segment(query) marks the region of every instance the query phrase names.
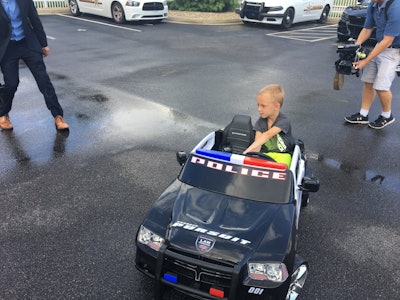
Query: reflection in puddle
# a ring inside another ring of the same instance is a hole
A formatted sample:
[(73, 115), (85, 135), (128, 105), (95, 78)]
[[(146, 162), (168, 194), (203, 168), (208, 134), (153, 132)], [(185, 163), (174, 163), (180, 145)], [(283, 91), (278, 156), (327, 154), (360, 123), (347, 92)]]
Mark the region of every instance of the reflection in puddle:
[(13, 156), (16, 162), (21, 165), (28, 165), (31, 159), (28, 154), (24, 151), (24, 149), (21, 145), (20, 141), (19, 140), (16, 136), (13, 131), (2, 131), (2, 137), (4, 137), (7, 144), (8, 144), (10, 153), (12, 153)]
[(61, 157), (64, 155), (66, 146), (66, 141), (69, 135), (69, 130), (65, 130), (67, 131), (58, 131), (56, 134), (55, 139), (53, 145), (53, 154), (55, 158), (60, 157)]
[(342, 171), (347, 174), (352, 175), (360, 176), (364, 180), (372, 183), (381, 185), (393, 191), (400, 192), (400, 178), (397, 178), (380, 174), (377, 173), (371, 170), (363, 170), (358, 167), (348, 163), (341, 162), (331, 158), (326, 158), (322, 155), (317, 153), (307, 153), (308, 159), (315, 160), (330, 168)]
[(43, 143), (29, 143), (33, 140), (37, 140), (37, 136), (33, 135), (30, 136), (29, 141), (12, 131), (0, 131), (0, 137), (2, 142), (0, 150), (4, 150), (4, 153), (1, 153), (2, 157), (1, 158), (0, 170), (4, 172), (13, 167), (13, 166), (30, 167), (41, 161), (47, 161), (49, 157), (56, 158), (63, 157), (65, 152), (69, 130), (64, 131), (56, 131), (55, 137), (52, 146), (52, 152), (45, 148), (47, 144), (44, 140)]

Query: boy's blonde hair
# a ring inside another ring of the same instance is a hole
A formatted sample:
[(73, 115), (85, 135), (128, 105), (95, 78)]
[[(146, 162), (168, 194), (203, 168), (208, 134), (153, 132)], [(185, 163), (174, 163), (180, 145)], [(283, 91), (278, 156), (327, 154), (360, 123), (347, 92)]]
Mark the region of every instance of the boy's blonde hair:
[(277, 101), (279, 103), (282, 108), (283, 104), (283, 101), (285, 96), (285, 92), (283, 88), (278, 84), (269, 84), (259, 90), (258, 95), (263, 94), (268, 94), (276, 104)]

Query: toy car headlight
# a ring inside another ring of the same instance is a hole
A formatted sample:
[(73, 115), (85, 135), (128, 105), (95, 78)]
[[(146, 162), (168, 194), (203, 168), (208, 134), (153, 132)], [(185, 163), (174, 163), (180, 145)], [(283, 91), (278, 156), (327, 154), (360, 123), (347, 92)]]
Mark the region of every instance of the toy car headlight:
[(137, 241), (147, 246), (156, 251), (159, 251), (160, 247), (164, 243), (164, 239), (158, 235), (143, 226), (141, 226), (137, 237)]
[(288, 272), (285, 264), (283, 263), (265, 262), (267, 263), (256, 262), (258, 263), (248, 263), (248, 273), (250, 278), (256, 280), (268, 281), (277, 282), (284, 282), (288, 277)]
[(126, 2), (126, 6), (132, 6), (136, 7), (140, 6), (140, 2), (131, 0), (127, 0)]

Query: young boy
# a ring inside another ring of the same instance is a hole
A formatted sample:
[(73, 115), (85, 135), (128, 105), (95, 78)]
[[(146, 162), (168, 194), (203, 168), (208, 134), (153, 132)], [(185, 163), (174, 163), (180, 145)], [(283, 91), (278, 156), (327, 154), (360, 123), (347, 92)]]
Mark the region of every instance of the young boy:
[(256, 122), (253, 129), (256, 131), (255, 140), (243, 153), (245, 154), (249, 152), (266, 152), (266, 154), (278, 162), (282, 162), (290, 166), (291, 158), (290, 152), (293, 151), (294, 145), (294, 139), (291, 133), (291, 126), (290, 121), (287, 116), (280, 111), (281, 107), (282, 107), (285, 94), (284, 90), (279, 84), (270, 84), (261, 89), (258, 93), (257, 98), (257, 104), (260, 117)]

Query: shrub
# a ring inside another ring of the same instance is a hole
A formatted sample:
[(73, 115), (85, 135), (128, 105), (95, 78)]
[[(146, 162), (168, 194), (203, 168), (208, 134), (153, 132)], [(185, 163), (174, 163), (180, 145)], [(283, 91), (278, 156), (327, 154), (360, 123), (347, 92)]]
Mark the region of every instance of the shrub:
[(233, 11), (238, 5), (238, 0), (174, 0), (168, 3), (169, 9), (174, 10), (189, 11), (212, 12), (224, 12)]

